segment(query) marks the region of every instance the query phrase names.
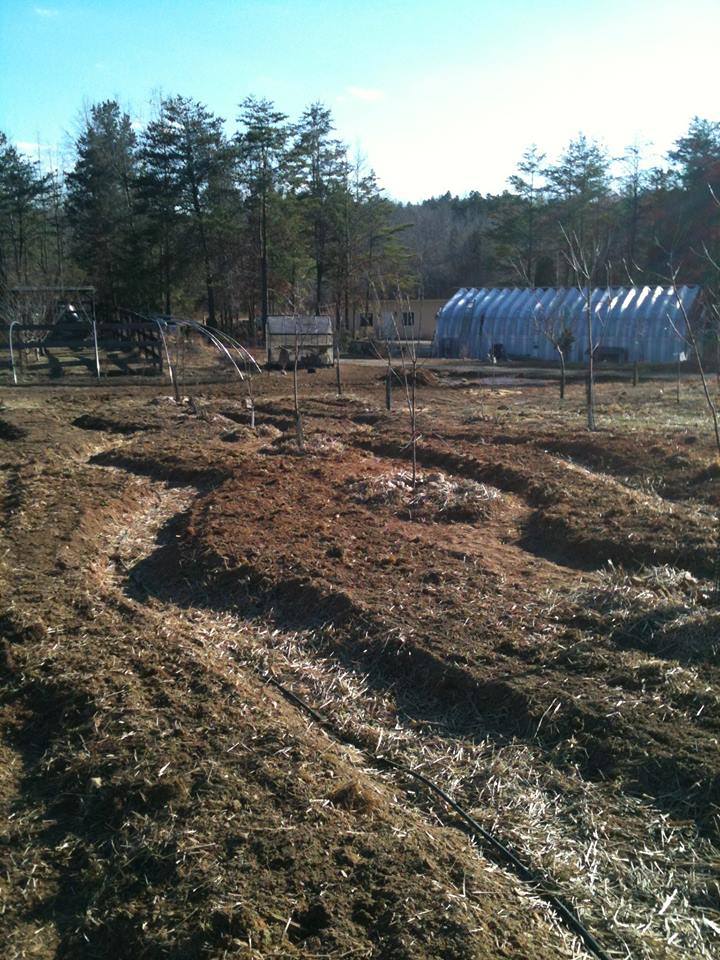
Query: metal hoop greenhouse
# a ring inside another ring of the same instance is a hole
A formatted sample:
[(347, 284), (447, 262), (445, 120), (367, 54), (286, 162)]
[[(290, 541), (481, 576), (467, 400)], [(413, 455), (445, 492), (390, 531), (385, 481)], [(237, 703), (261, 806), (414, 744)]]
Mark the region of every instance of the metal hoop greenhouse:
[[(570, 288), (504, 288), (460, 289), (439, 312), (433, 348), (433, 356), (453, 358), (483, 358), (500, 354), (512, 358), (534, 358), (550, 362), (558, 358), (556, 348), (547, 333), (550, 329), (566, 328), (572, 335), (572, 345), (565, 356), (568, 361), (583, 362), (587, 351), (586, 318), (587, 292), (576, 287)], [(685, 314), (693, 321), (703, 321), (703, 304), (700, 286), (664, 287), (634, 287), (596, 288), (591, 291), (590, 305), (593, 327), (593, 342), (599, 345), (603, 355), (621, 362), (670, 363), (687, 348), (684, 340)]]

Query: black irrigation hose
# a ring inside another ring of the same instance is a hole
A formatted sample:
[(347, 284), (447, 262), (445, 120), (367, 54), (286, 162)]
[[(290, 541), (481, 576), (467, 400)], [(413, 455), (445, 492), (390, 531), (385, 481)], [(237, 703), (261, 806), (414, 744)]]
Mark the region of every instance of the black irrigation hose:
[[(518, 876), (535, 887), (538, 894), (551, 906), (567, 927), (581, 939), (590, 952), (601, 960), (610, 960), (609, 956), (569, 906), (546, 888), (545, 882), (519, 860), (510, 849), (482, 826), (440, 787), (422, 773), (388, 758), (374, 753), (366, 748), (362, 748), (362, 752), (375, 763), (398, 771), (411, 777), (420, 782), (439, 797), (469, 825), (473, 834), (481, 838), (497, 854), (499, 859), (510, 865)], [(286, 698), (309, 714), (318, 724), (327, 729), (337, 738), (338, 734), (332, 723), (300, 697), (277, 680), (271, 673), (260, 673), (263, 679), (278, 689)]]

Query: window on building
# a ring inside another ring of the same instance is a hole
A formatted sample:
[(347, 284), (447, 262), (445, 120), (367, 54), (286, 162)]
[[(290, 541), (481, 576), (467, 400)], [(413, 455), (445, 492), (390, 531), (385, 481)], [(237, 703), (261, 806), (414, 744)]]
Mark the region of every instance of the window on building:
[(403, 311), (402, 318), (403, 326), (407, 327), (414, 326), (415, 322), (415, 316), (414, 311)]

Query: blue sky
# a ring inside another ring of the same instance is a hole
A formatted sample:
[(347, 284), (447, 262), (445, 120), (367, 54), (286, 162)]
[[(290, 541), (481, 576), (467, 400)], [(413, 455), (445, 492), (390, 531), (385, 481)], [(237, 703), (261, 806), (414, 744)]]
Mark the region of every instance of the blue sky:
[(0, 0), (0, 128), (27, 150), (66, 151), (77, 129), (83, 104), (115, 96), (141, 124), (151, 113), (151, 101), (158, 93), (191, 95), (231, 122), (237, 114), (237, 104), (249, 93), (268, 97), (293, 117), (312, 101), (323, 100), (333, 111), (339, 136), (366, 156), (390, 195), (407, 201), (443, 192), (500, 191), (525, 147), (534, 141), (552, 157), (580, 130), (601, 140), (615, 156), (631, 141), (652, 142), (648, 157), (656, 161), (685, 130), (693, 114), (720, 120), (720, 86), (717, 69), (720, 40), (719, 0), (537, 0), (430, 0), (346, 2), (342, 0), (223, 0), (146, 0)]

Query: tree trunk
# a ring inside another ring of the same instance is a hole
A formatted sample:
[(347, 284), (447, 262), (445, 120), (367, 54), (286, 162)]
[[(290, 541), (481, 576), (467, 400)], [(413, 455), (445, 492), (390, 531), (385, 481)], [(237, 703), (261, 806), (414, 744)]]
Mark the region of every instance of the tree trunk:
[(166, 220), (164, 226), (163, 261), (164, 296), (165, 304), (165, 315), (171, 316), (171, 300), (170, 277), (170, 264), (169, 233), (168, 226)]
[(267, 237), (267, 204), (265, 191), (263, 190), (261, 201), (261, 235), (260, 239), (261, 243), (260, 271), (261, 291), (261, 321), (264, 334), (269, 311), (268, 280), (268, 260)]
[[(214, 292), (211, 278), (208, 272), (206, 279), (206, 283), (208, 304), (208, 325), (214, 327), (215, 325), (215, 309)], [(208, 265), (208, 271), (209, 271), (209, 263)]]
[(586, 312), (588, 357), (587, 380), (587, 426), (590, 431), (596, 431), (595, 410), (594, 383), (594, 352), (593, 331), (591, 302), (592, 290), (590, 281), (588, 281), (587, 292)]
[(296, 331), (295, 340), (295, 352), (293, 370), (293, 383), (294, 403), (296, 434), (298, 448), (302, 453), (304, 450), (304, 435), (299, 401), (298, 382), (298, 372), (299, 350), (300, 343), (298, 334)]
[(416, 358), (413, 353), (412, 366), (411, 403), (411, 429), (412, 451), (412, 481), (413, 489), (416, 485), (417, 479), (417, 442), (416, 419)]
[(336, 387), (338, 398), (343, 396), (342, 386), (340, 364), (340, 304), (336, 300), (336, 305), (334, 331), (334, 341), (333, 345), (336, 374)]
[(323, 275), (323, 266), (319, 259), (317, 258), (316, 263), (315, 307), (315, 315), (319, 317), (321, 306), (321, 295)]

